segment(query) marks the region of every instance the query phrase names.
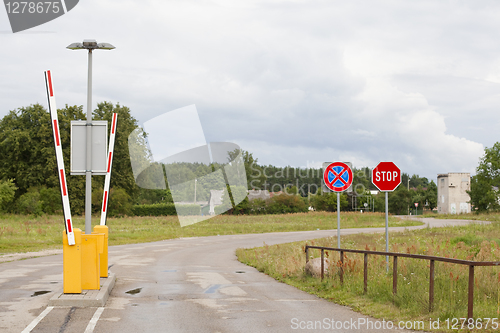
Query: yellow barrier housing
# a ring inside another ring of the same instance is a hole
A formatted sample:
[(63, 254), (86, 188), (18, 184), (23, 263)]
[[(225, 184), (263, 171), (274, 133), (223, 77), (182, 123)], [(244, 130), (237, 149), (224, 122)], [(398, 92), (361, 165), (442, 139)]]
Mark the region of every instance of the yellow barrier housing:
[(66, 294), (71, 293), (80, 294), (82, 291), (82, 245), (81, 230), (77, 228), (73, 229), (75, 240), (75, 245), (69, 246), (66, 231), (63, 232), (63, 292)]
[(100, 277), (108, 278), (108, 227), (99, 225), (94, 227), (92, 234), (82, 234), (81, 230), (77, 228), (74, 229), (75, 241), (75, 245), (69, 246), (66, 231), (63, 232), (63, 290), (64, 294), (81, 294), (82, 290), (100, 290)]
[(104, 234), (82, 234), (82, 289), (93, 290), (100, 290), (100, 256), (103, 252), (104, 244)]
[(92, 234), (104, 234), (104, 240), (103, 251), (100, 255), (100, 277), (107, 278), (108, 276), (108, 227), (104, 225), (96, 225)]

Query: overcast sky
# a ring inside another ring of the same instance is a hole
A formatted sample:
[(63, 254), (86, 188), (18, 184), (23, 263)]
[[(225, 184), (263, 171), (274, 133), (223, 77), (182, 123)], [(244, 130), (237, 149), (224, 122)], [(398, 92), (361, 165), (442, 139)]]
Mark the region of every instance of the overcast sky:
[(228, 0), (212, 1), (82, 0), (72, 11), (50, 22), (20, 33), (12, 34), (5, 8), (0, 10), (0, 35), (1, 43), (0, 118), (11, 110), (39, 102), (47, 108), (43, 70), (52, 70), (58, 107), (86, 104), (87, 55), (85, 51), (70, 51), (65, 46), (89, 38), (115, 45), (115, 50), (94, 52), (94, 106), (104, 100), (130, 107), (133, 116), (142, 123), (165, 112), (195, 103), (207, 141), (229, 141), (253, 153), (260, 163), (281, 166), (320, 166), (323, 161), (351, 161), (355, 167), (374, 167), (380, 161), (394, 161), (404, 172), (436, 179), (438, 173), (457, 172), (474, 172), (485, 149), (499, 140), (500, 74), (500, 2), (495, 0), (343, 1), (324, 0), (284, 1)]

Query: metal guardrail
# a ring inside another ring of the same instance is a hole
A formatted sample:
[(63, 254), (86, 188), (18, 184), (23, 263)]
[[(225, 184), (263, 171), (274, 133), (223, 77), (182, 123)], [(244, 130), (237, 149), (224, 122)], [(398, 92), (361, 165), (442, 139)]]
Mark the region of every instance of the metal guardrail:
[(473, 318), (473, 306), (474, 284), (474, 266), (500, 266), (500, 261), (496, 262), (480, 262), (450, 258), (422, 255), (401, 253), (363, 250), (359, 250), (335, 248), (315, 246), (305, 245), (306, 260), (306, 264), (309, 260), (309, 249), (321, 249), (321, 279), (324, 279), (324, 251), (327, 250), (340, 252), (340, 260), (342, 264), (340, 267), (340, 280), (343, 284), (343, 274), (344, 252), (364, 254), (364, 293), (367, 293), (368, 275), (368, 255), (374, 255), (389, 256), (393, 257), (393, 295), (397, 294), (397, 265), (398, 257), (402, 257), (427, 260), (430, 260), (429, 286), (429, 312), (433, 311), (434, 295), (434, 281), (435, 261), (445, 262), (469, 266), (468, 295), (468, 318)]

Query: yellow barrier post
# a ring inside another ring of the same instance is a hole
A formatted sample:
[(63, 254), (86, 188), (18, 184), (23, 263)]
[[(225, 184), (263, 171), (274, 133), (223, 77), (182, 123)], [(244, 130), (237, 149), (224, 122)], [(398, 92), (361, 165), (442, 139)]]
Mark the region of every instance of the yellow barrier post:
[(82, 261), (81, 230), (77, 228), (73, 229), (75, 241), (75, 245), (69, 246), (66, 231), (63, 232), (63, 293), (67, 294), (71, 293), (78, 294), (82, 293)]
[(104, 242), (104, 234), (82, 234), (82, 289), (91, 290), (100, 290), (100, 262), (99, 258), (101, 253), (103, 252)]
[(104, 241), (102, 254), (100, 256), (100, 277), (107, 278), (108, 276), (108, 227), (104, 225), (95, 225), (93, 234), (104, 234)]

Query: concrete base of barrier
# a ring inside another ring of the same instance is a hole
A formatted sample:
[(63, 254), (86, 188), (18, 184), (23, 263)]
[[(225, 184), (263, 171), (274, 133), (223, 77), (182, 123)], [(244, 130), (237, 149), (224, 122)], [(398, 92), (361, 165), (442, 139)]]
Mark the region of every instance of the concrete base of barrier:
[(100, 278), (100, 290), (84, 290), (79, 294), (64, 294), (62, 290), (56, 293), (49, 301), (49, 306), (93, 307), (100, 307), (104, 306), (108, 298), (111, 291), (115, 284), (116, 279), (116, 275), (110, 272), (107, 278)]

